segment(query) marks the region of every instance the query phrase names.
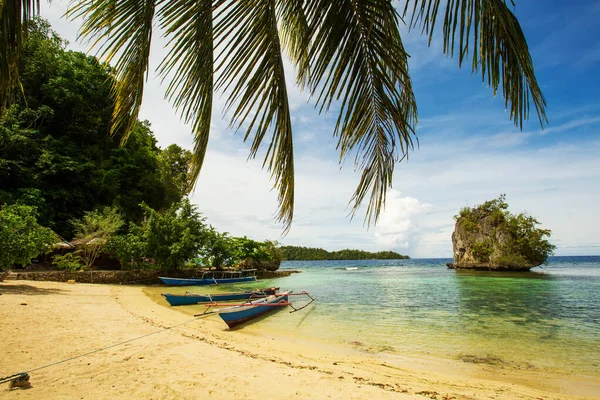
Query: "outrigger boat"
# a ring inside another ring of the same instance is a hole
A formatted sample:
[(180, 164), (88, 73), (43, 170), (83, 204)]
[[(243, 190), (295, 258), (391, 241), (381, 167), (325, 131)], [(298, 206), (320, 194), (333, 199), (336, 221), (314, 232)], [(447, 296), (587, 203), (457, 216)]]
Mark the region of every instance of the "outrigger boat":
[[(293, 310), (289, 312), (295, 312), (304, 308), (316, 300), (306, 292), (302, 292), (297, 294), (293, 294), (289, 291), (270, 295), (265, 298), (253, 301), (249, 301), (232, 307), (228, 307), (217, 311), (208, 312), (209, 307), (220, 306), (218, 303), (210, 304), (205, 312), (200, 314), (194, 316), (200, 316), (217, 313), (230, 328), (232, 328), (265, 314), (290, 306)], [(311, 301), (296, 309), (289, 300), (289, 297), (296, 295), (298, 296), (305, 295), (309, 297)]]
[[(210, 271), (204, 272), (200, 278), (179, 278), (159, 277), (160, 280), (167, 285), (192, 286), (198, 286), (222, 284), (242, 283), (247, 282), (257, 281), (255, 273), (256, 269), (247, 269), (249, 270), (231, 271)], [(252, 273), (251, 275), (246, 275)]]
[(277, 287), (273, 287), (269, 288), (257, 289), (249, 291), (211, 294), (197, 294), (186, 292), (186, 294), (180, 295), (165, 293), (162, 295), (171, 306), (187, 305), (203, 303), (208, 303), (238, 300), (255, 299), (263, 298), (276, 293), (279, 288)]

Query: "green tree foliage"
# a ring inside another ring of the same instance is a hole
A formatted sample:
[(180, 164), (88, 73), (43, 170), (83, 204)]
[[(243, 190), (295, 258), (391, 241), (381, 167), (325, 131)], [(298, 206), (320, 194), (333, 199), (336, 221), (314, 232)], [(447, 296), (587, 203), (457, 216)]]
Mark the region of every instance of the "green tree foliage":
[(272, 261), (273, 255), (269, 246), (271, 242), (261, 242), (250, 239), (246, 237), (237, 237), (232, 239), (233, 245), (236, 250), (236, 256), (237, 260), (244, 260), (249, 259), (255, 261)]
[(172, 144), (159, 152), (158, 157), (159, 169), (165, 193), (165, 201), (171, 204), (181, 201), (183, 196), (189, 192), (188, 187), (187, 176), (189, 167), (192, 157), (192, 153), (175, 144)]
[(279, 243), (276, 241), (267, 240), (263, 242), (264, 251), (266, 251), (269, 257), (265, 261), (279, 264), (283, 259), (283, 253), (279, 247)]
[(51, 230), (38, 224), (36, 218), (36, 208), (24, 205), (6, 205), (0, 207), (0, 269), (5, 269), (9, 268), (14, 264), (28, 265), (33, 258), (44, 252), (50, 251), (53, 245), (59, 240), (57, 235)]
[(162, 213), (161, 213), (144, 204), (145, 220), (143, 226), (146, 242), (147, 256), (154, 259), (157, 264), (164, 269), (177, 269), (183, 267), (186, 262), (198, 254), (206, 240), (206, 228), (204, 219), (188, 199), (184, 198), (182, 202), (174, 205)]
[(211, 226), (207, 232), (206, 243), (202, 250), (202, 257), (203, 263), (220, 270), (225, 266), (235, 265), (240, 259), (241, 254), (245, 251), (241, 250), (235, 239), (229, 236), (227, 232), (220, 233)]
[(219, 233), (212, 226), (208, 233), (208, 239), (202, 251), (202, 255), (201, 260), (203, 264), (220, 269), (226, 266), (232, 266), (242, 263), (251, 267), (257, 263), (269, 263), (276, 264), (274, 268), (278, 267), (282, 257), (281, 253), (276, 242), (270, 241), (257, 241), (244, 237), (231, 237), (226, 233)]
[(461, 237), (464, 243), (469, 246), (473, 256), (475, 264), (488, 265), (493, 267), (514, 269), (527, 268), (543, 264), (548, 256), (552, 255), (555, 248), (547, 239), (552, 235), (550, 230), (538, 228), (539, 222), (531, 216), (521, 213), (517, 215), (510, 213), (505, 195), (500, 195), (499, 197), (474, 207), (463, 207), (455, 218), (456, 222), (455, 234), (464, 231)]
[(81, 219), (71, 220), (75, 230), (75, 239), (78, 243), (78, 251), (81, 255), (85, 269), (90, 269), (101, 251), (112, 236), (114, 236), (124, 223), (121, 215), (115, 207), (106, 207), (106, 208), (85, 213)]
[(56, 266), (57, 269), (72, 271), (76, 271), (84, 267), (84, 261), (82, 257), (71, 252), (61, 255), (56, 255), (53, 257), (52, 264)]
[(138, 268), (155, 268), (171, 270), (183, 267), (187, 261), (197, 256), (207, 241), (208, 234), (204, 219), (188, 199), (184, 198), (181, 202), (173, 205), (168, 209), (162, 212), (153, 209), (146, 204), (142, 204), (144, 212), (144, 221), (139, 225), (131, 223), (127, 234), (112, 238), (107, 245), (107, 249), (119, 259), (123, 268), (129, 269)]
[(279, 248), (282, 255), (283, 259), (288, 260), (357, 260), (380, 259), (409, 259), (409, 256), (404, 255), (391, 251), (370, 252), (359, 250), (346, 249), (337, 251), (327, 251), (321, 248), (314, 248), (295, 246), (283, 246)]
[(108, 241), (105, 250), (118, 258), (124, 269), (142, 269), (146, 268), (175, 269), (180, 268), (193, 260), (197, 264), (213, 267), (220, 269), (226, 266), (233, 266), (243, 260), (278, 262), (282, 259), (275, 242), (267, 241), (261, 242), (246, 238), (231, 237), (228, 233), (218, 232), (214, 227), (205, 225), (205, 220), (188, 199), (184, 198), (182, 202), (163, 212), (159, 212), (143, 204), (145, 215), (143, 224), (131, 223), (127, 233), (113, 237)]
[(30, 24), (28, 37), (23, 46), (20, 62), (20, 77), (26, 98), (17, 95), (17, 102), (0, 116), (0, 203), (21, 203), (38, 207), (40, 224), (49, 226), (64, 237), (71, 238), (73, 231), (69, 221), (83, 216), (84, 212), (105, 206), (117, 206), (127, 221), (141, 222), (143, 211), (138, 205), (143, 202), (157, 210), (166, 210), (173, 202), (179, 202), (187, 190), (185, 178), (191, 153), (174, 145), (162, 150), (156, 146), (156, 140), (147, 121), (133, 123), (126, 146), (120, 147), (122, 133), (116, 132), (114, 138), (109, 136), (113, 104), (111, 89), (113, 78), (110, 67), (82, 53), (65, 50), (65, 43), (50, 28), (46, 21), (36, 20)]
[(114, 236), (108, 241), (104, 250), (118, 259), (123, 269), (142, 269), (159, 267), (155, 264), (150, 262), (148, 256), (149, 252), (144, 227), (131, 223), (127, 234)]

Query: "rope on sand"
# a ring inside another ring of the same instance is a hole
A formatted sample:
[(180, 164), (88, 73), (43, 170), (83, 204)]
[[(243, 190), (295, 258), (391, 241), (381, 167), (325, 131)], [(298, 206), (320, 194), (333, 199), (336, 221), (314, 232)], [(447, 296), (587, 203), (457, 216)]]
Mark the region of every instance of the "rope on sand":
[(170, 326), (157, 331), (124, 341), (99, 349), (65, 359), (39, 367), (27, 371), (14, 374), (6, 377), (0, 378), (0, 384), (4, 383), (11, 382), (10, 387), (12, 388), (16, 386), (22, 386), (29, 381), (29, 373), (44, 369), (53, 366), (60, 364), (106, 350), (150, 336), (184, 325), (197, 320), (199, 318), (193, 318), (195, 319), (188, 320), (181, 323)]

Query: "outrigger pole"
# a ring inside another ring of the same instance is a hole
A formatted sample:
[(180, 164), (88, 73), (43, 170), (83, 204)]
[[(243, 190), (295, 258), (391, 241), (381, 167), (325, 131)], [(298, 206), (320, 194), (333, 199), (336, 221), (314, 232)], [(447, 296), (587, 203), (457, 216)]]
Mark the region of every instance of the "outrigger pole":
[(310, 304), (316, 300), (316, 298), (312, 297), (308, 292), (304, 291), (303, 292), (296, 294), (291, 294), (291, 293), (288, 295), (304, 295), (308, 296), (311, 300), (309, 302), (302, 306), (298, 308), (296, 308), (290, 303), (289, 302), (289, 306), (294, 310), (289, 312), (292, 313), (301, 310), (306, 307)]
[(195, 314), (194, 313), (194, 317), (197, 317), (206, 315), (210, 315), (219, 312), (215, 311), (207, 312), (212, 307), (226, 307), (230, 308), (239, 307), (280, 307), (289, 306), (294, 310), (289, 312), (292, 313), (303, 309), (316, 300), (317, 299), (313, 297), (307, 292), (304, 291), (300, 293), (288, 293), (288, 296), (300, 296), (307, 295), (311, 300), (303, 306), (297, 308), (293, 306), (291, 302), (283, 300), (277, 303), (269, 304), (255, 304), (251, 302), (247, 302), (235, 305), (227, 304), (220, 304), (216, 302), (208, 303), (206, 309), (203, 313)]

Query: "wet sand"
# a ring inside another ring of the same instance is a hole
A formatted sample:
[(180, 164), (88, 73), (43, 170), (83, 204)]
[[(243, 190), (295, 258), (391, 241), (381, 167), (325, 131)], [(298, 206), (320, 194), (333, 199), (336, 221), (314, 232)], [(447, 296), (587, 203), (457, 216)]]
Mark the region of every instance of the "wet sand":
[[(30, 387), (10, 390), (8, 384), (0, 384), (0, 397), (8, 399), (132, 399), (238, 399), (262, 399), (277, 397), (308, 399), (568, 399), (600, 398), (600, 377), (530, 371), (430, 357), (413, 358), (363, 351), (360, 344), (332, 345), (309, 338), (284, 335), (279, 332), (260, 330), (260, 322), (230, 332), (218, 317), (194, 318), (187, 313), (168, 307), (162, 299), (145, 293), (143, 287), (24, 281), (0, 282), (0, 377), (30, 370)], [(104, 349), (82, 357), (69, 359), (99, 349)], [(64, 360), (68, 361), (31, 371)]]

